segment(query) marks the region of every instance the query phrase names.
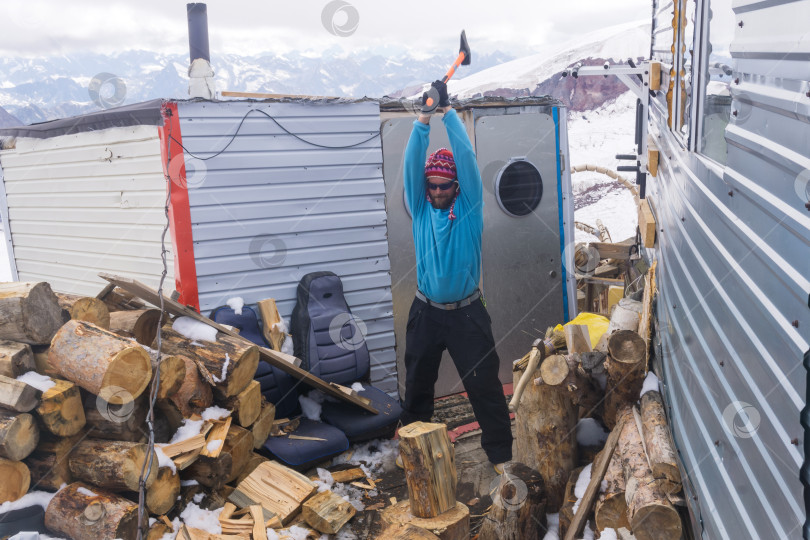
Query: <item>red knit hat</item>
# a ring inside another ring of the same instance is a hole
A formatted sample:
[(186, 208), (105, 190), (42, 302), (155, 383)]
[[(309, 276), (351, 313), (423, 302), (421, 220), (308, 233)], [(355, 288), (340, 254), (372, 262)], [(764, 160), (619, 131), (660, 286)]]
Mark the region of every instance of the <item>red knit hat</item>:
[(449, 180), (456, 180), (457, 176), (456, 171), (456, 167), (453, 155), (451, 151), (445, 148), (440, 148), (428, 157), (425, 167), (425, 176), (430, 177), (432, 176), (445, 178)]

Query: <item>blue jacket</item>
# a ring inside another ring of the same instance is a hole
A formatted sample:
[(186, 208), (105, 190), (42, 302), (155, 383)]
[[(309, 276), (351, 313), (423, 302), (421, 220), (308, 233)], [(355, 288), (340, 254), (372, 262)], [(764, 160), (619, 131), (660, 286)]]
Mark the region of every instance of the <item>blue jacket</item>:
[(456, 165), (460, 191), (453, 209), (457, 219), (448, 220), (449, 210), (435, 209), (426, 198), (426, 180), (424, 172), (430, 127), (416, 120), (404, 155), (404, 184), (406, 199), (413, 218), (413, 233), (417, 266), (417, 287), (430, 299), (437, 302), (446, 303), (458, 301), (472, 294), (478, 287), (481, 275), (481, 244), (483, 225), (483, 208), (482, 183), (474, 151), (463, 124), (455, 111), (451, 109), (444, 116), (442, 120), (446, 128)]

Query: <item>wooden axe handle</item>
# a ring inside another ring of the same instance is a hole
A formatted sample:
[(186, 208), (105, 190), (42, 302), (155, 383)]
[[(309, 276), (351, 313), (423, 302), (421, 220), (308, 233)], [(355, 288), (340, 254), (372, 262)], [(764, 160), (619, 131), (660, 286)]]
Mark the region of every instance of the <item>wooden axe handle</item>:
[(537, 367), (540, 359), (543, 356), (537, 347), (533, 347), (530, 356), (527, 367), (514, 390), (512, 398), (508, 406), (509, 412), (515, 412), (519, 403), (522, 394), (529, 382), (533, 378), (533, 374)]

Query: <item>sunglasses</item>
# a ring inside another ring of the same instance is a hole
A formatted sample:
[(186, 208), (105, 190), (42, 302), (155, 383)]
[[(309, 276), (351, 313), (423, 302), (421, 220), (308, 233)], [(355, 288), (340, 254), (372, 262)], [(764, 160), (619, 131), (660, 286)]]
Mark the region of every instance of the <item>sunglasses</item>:
[(440, 184), (436, 184), (432, 182), (427, 182), (427, 186), (428, 190), (435, 190), (437, 189), (442, 191), (446, 191), (452, 188), (456, 183), (455, 181), (452, 181)]

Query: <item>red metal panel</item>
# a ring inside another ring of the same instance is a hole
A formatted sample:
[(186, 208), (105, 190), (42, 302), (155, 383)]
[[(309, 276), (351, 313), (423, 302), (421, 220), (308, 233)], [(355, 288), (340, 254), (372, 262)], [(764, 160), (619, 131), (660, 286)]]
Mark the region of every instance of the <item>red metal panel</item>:
[(182, 147), (182, 140), (177, 103), (166, 103), (163, 107), (164, 126), (159, 130), (161, 143), (161, 152), (164, 175), (169, 181), (166, 188), (170, 191), (169, 219), (172, 242), (174, 250), (174, 263), (175, 287), (180, 295), (178, 301), (183, 304), (192, 307), (199, 312), (199, 300), (190, 211), (185, 165)]

